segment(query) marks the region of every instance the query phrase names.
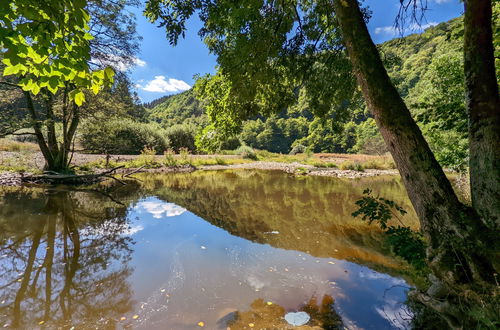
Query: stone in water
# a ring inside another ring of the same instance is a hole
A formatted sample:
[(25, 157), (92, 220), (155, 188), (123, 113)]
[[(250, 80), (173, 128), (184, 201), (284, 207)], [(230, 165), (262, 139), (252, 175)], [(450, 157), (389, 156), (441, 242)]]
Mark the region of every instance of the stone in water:
[(304, 325), (309, 322), (310, 318), (309, 314), (305, 312), (290, 312), (285, 315), (285, 319), (290, 325), (295, 326), (300, 326)]

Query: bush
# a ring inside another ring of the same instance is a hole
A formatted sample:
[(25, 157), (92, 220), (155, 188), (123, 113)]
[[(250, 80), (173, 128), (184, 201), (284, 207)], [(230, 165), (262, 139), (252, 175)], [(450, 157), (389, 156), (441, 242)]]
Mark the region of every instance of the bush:
[(83, 125), (80, 138), (80, 142), (85, 150), (94, 153), (125, 154), (140, 154), (146, 148), (151, 149), (158, 154), (169, 148), (169, 141), (164, 132), (159, 126), (150, 123), (148, 124), (136, 122), (128, 119), (114, 119), (109, 121), (99, 122), (88, 122)]
[(245, 146), (241, 146), (236, 150), (237, 154), (241, 156), (243, 158), (248, 159), (257, 160), (257, 156), (255, 152), (251, 147)]
[(188, 125), (174, 125), (166, 129), (166, 135), (170, 142), (170, 145), (173, 150), (177, 152), (182, 148), (186, 148), (191, 151), (195, 151), (195, 142), (196, 130), (194, 126)]
[(291, 155), (295, 155), (299, 153), (304, 153), (306, 152), (306, 148), (305, 146), (301, 144), (296, 144), (292, 149), (289, 154)]
[(236, 137), (229, 137), (228, 139), (220, 142), (219, 150), (236, 150), (239, 146), (240, 148), (241, 144), (240, 140)]
[(165, 166), (170, 167), (174, 167), (178, 165), (174, 155), (175, 155), (175, 152), (171, 149), (169, 149), (164, 152), (164, 158), (163, 162)]
[(364, 171), (364, 167), (359, 162), (345, 161), (341, 163), (340, 162), (339, 168), (342, 170), (349, 170), (360, 171)]

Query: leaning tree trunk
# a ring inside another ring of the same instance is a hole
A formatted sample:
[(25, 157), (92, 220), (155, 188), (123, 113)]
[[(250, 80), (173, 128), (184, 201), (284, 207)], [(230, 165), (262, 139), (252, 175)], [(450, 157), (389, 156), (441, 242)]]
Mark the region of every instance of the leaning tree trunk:
[(500, 229), (500, 111), (498, 87), (495, 70), (492, 36), (492, 5), (491, 0), (465, 0), (464, 30), (464, 60), (466, 91), (466, 101), (469, 117), (470, 173), (472, 204), (488, 227), (495, 229)]
[(492, 282), (494, 272), (488, 248), (488, 240), (487, 229), (473, 210), (460, 203), (441, 167), (438, 163), (404, 102), (389, 77), (380, 58), (378, 51), (369, 34), (361, 12), (357, 0), (334, 0), (334, 7), (346, 47), (365, 100), (394, 159), (412, 203), (420, 221), (422, 231), (429, 243), (427, 253), (428, 263), (434, 274), (442, 281), (448, 284), (480, 282), (486, 281)]

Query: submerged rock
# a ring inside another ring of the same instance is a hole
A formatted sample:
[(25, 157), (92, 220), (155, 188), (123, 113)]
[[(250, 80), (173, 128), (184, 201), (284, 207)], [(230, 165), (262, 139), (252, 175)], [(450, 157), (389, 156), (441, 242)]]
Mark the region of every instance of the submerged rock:
[(310, 318), (309, 314), (305, 312), (290, 312), (285, 315), (285, 319), (290, 325), (295, 326), (300, 326), (304, 325), (309, 322)]

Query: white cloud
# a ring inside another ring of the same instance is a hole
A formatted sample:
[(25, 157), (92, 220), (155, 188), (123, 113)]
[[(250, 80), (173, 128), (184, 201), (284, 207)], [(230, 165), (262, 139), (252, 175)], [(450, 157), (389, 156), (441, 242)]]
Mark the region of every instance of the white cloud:
[(155, 76), (154, 79), (146, 83), (146, 85), (136, 84), (136, 88), (140, 88), (145, 91), (154, 92), (158, 92), (162, 93), (167, 92), (178, 92), (187, 90), (191, 88), (191, 86), (182, 80), (171, 78), (167, 80), (165, 76)]
[(453, 0), (432, 0), (436, 3), (439, 4), (448, 3), (452, 1)]
[(97, 65), (110, 66), (121, 72), (125, 72), (132, 68), (136, 66), (140, 67), (144, 67), (148, 64), (145, 61), (140, 59), (141, 58), (134, 57), (130, 59), (127, 59), (123, 57), (111, 54), (108, 54), (106, 59), (102, 59), (98, 60), (94, 59), (91, 61)]
[(182, 214), (187, 210), (173, 203), (155, 202), (147, 201), (139, 203), (136, 207), (141, 209), (152, 215), (156, 219), (160, 219), (163, 217), (170, 217), (177, 216)]
[(145, 61), (140, 59), (136, 57), (133, 60), (134, 65), (141, 67), (142, 67), (146, 66), (146, 62)]
[[(374, 29), (375, 34), (383, 34), (395, 36), (402, 33), (404, 35), (410, 33), (420, 32), (432, 26), (434, 26), (438, 24), (437, 22), (428, 22), (430, 23), (422, 24), (420, 25), (415, 23), (411, 24), (403, 29), (402, 31), (394, 26), (388, 26), (378, 27)], [(440, 1), (447, 1), (445, 0), (437, 0)]]

